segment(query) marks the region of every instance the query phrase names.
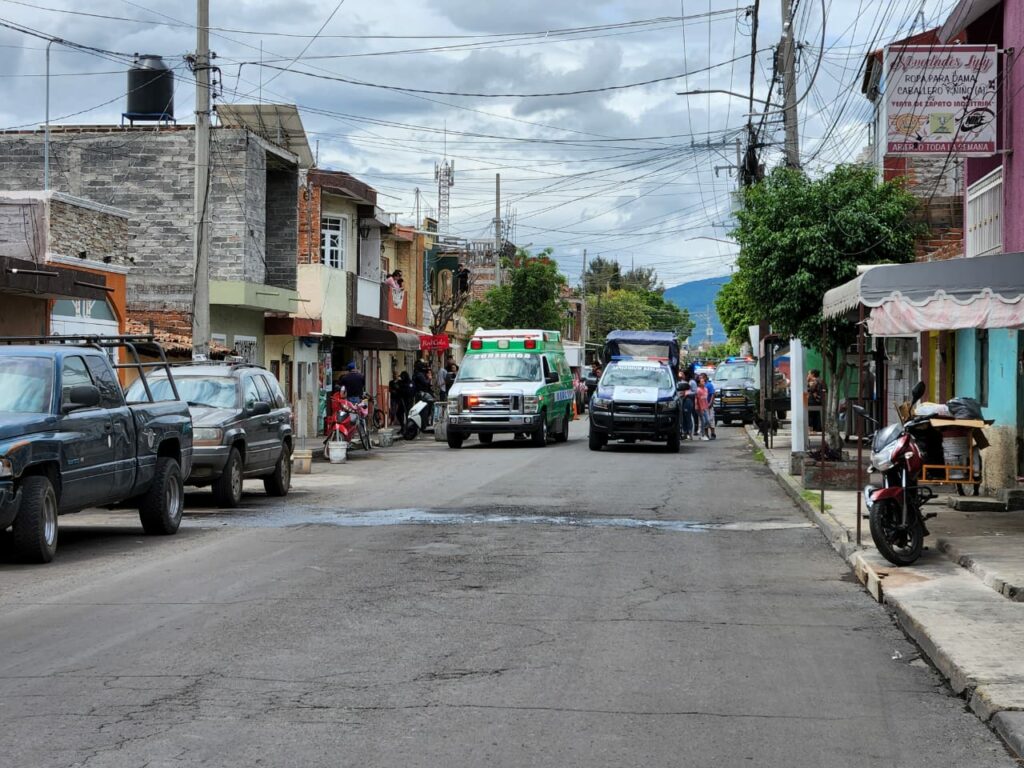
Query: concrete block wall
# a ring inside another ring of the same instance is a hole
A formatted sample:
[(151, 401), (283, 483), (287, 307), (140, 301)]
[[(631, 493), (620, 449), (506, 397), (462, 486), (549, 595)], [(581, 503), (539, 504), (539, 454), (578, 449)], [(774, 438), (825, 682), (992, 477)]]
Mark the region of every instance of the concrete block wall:
[(270, 169), (266, 175), (266, 192), (265, 211), (266, 233), (266, 282), (271, 285), (291, 289), (296, 289), (297, 273), (296, 257), (298, 242), (297, 218), (298, 214), (298, 175), (295, 169)]
[[(115, 127), (51, 132), (51, 188), (130, 211), (128, 255), (136, 259), (127, 284), (129, 308), (180, 311), (191, 308), (193, 277), (193, 195), (194, 173), (193, 135), (191, 127), (129, 128)], [(209, 205), (211, 232), (210, 268), (212, 280), (266, 281), (266, 149), (262, 141), (244, 129), (215, 129), (212, 133), (211, 159), (213, 167)], [(41, 132), (0, 134), (0, 184), (13, 191), (37, 190), (43, 188), (43, 136)], [(277, 285), (295, 287), (295, 258), (291, 258), (292, 274), (287, 276), (283, 260), (273, 275)]]

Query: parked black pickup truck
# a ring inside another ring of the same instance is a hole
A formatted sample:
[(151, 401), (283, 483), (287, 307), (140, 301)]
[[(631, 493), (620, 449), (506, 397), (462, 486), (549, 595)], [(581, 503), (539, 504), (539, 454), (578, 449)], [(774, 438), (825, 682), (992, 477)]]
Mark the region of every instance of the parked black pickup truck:
[[(162, 350), (148, 337), (35, 337), (30, 339), (0, 338), (0, 531), (11, 528), (16, 554), (30, 562), (50, 562), (57, 548), (57, 516), (91, 507), (123, 505), (138, 507), (143, 528), (150, 534), (174, 534), (179, 527), (183, 508), (183, 479), (190, 471), (192, 452), (192, 426), (187, 403), (177, 400), (126, 405), (114, 368), (134, 369), (144, 379), (146, 367), (160, 367), (171, 375)], [(113, 366), (107, 353), (112, 349), (122, 350), (132, 361)], [(161, 362), (143, 364), (141, 355)]]

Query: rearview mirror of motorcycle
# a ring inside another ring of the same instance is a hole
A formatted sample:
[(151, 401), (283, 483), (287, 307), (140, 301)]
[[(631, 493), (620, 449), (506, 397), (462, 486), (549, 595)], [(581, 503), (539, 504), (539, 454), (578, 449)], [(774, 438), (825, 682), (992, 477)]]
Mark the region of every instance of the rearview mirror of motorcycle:
[(925, 393), (926, 389), (926, 385), (923, 381), (919, 381), (913, 388), (911, 393), (913, 398), (912, 402), (916, 403), (922, 398)]
[(866, 412), (863, 406), (856, 404), (852, 406), (853, 409), (858, 415), (863, 416), (867, 413)]

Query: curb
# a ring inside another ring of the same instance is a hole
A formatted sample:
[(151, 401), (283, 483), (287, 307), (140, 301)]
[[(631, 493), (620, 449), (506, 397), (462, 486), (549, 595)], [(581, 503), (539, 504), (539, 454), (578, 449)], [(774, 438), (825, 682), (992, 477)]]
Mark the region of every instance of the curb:
[(936, 547), (952, 561), (974, 575), (987, 586), (1007, 599), (1016, 602), (1024, 602), (1024, 588), (1017, 584), (1009, 583), (995, 571), (975, 560), (974, 555), (962, 552), (953, 541), (938, 537)]
[[(798, 481), (766, 461), (766, 466), (778, 483), (810, 520), (817, 525), (831, 546), (845, 560), (871, 597), (891, 610), (903, 632), (918, 646), (959, 697), (964, 699), (968, 709), (996, 733), (1016, 759), (1024, 759), (1024, 711), (994, 710), (986, 694), (985, 686), (963, 674), (959, 665), (930, 638), (924, 626), (911, 615), (897, 598), (887, 598), (882, 584), (888, 573), (880, 573), (871, 559), (881, 556), (855, 545), (846, 529), (828, 513), (822, 513), (802, 497)], [(969, 555), (962, 555), (950, 542), (940, 539), (936, 545), (956, 566), (965, 568), (1001, 594), (1013, 600), (1022, 600), (1015, 592), (1013, 598), (1007, 592), (1013, 588), (986, 569), (977, 565)], [(754, 434), (745, 429), (748, 440), (754, 448), (764, 450)]]

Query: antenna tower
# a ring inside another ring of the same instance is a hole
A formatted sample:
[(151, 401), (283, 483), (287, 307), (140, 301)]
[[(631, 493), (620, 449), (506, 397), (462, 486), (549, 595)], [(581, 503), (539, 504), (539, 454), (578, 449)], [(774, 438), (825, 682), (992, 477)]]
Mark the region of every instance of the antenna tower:
[(439, 163), (435, 163), (435, 179), (438, 185), (438, 231), (443, 234), (449, 234), (449, 217), (450, 189), (454, 184), (454, 162), (446, 159)]

